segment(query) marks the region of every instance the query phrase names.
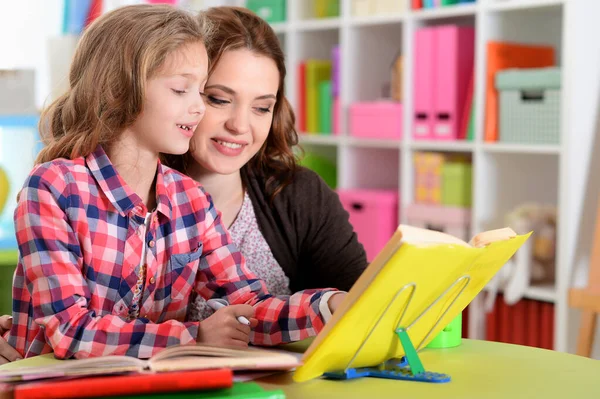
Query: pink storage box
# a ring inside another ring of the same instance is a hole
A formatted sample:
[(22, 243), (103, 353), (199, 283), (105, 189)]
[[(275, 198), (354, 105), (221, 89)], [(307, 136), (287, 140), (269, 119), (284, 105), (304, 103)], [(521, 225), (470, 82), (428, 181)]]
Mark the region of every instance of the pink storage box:
[(370, 138), (393, 139), (401, 139), (402, 135), (402, 103), (387, 101), (378, 101), (376, 102), (369, 102), (355, 103), (351, 105), (349, 110), (350, 116), (350, 134), (355, 137)]
[(471, 210), (468, 208), (423, 204), (412, 204), (405, 209), (407, 224), (417, 227), (444, 232), (467, 242), (470, 240), (469, 233), (470, 235)]
[(378, 190), (360, 189), (350, 190), (338, 189), (337, 191), (342, 204), (349, 214), (349, 220), (353, 227), (357, 235), (358, 241), (364, 246), (367, 256), (368, 261), (371, 262), (382, 249), (397, 229), (398, 223), (398, 215), (399, 197), (397, 191), (385, 190)]

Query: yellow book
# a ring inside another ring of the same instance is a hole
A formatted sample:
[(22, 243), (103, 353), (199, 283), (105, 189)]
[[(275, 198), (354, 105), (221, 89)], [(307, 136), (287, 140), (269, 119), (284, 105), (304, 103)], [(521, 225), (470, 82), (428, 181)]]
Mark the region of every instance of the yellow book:
[[(298, 382), (320, 377), (323, 373), (341, 371), (348, 367), (366, 367), (375, 366), (393, 358), (401, 358), (405, 353), (394, 330), (404, 326), (416, 350), (424, 347), (471, 302), (490, 280), (524, 243), (531, 234), (517, 235), (509, 228), (490, 231), (478, 235), (469, 243), (443, 233), (408, 226), (400, 225), (394, 235), (357, 281), (325, 327), (315, 339), (303, 356), (301, 366), (296, 370), (293, 379)], [(365, 342), (357, 357), (349, 364), (363, 342)], [(377, 328), (373, 329), (380, 318)]]
[(309, 133), (319, 133), (319, 122), (320, 118), (319, 111), (319, 95), (318, 91), (319, 85), (322, 81), (330, 80), (331, 76), (331, 69), (332, 65), (331, 61), (325, 60), (307, 60), (305, 64), (306, 76), (305, 80), (306, 94), (306, 131)]

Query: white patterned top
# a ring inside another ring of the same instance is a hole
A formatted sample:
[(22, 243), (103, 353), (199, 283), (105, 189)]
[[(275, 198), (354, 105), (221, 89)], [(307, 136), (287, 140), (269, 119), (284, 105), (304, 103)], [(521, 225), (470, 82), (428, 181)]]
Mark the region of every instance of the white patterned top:
[[(256, 276), (264, 281), (270, 294), (275, 295), (290, 295), (291, 291), (289, 287), (289, 279), (274, 257), (268, 244), (260, 230), (257, 221), (251, 199), (245, 192), (241, 209), (237, 217), (229, 229), (232, 240), (245, 258), (247, 266)], [(190, 320), (196, 321), (205, 319), (214, 312), (202, 297), (197, 296), (190, 309)]]

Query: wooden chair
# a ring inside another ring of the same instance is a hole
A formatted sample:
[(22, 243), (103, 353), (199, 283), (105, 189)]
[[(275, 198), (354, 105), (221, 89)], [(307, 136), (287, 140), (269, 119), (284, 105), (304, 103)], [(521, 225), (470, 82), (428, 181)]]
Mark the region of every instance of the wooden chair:
[(583, 288), (571, 288), (569, 294), (569, 305), (574, 308), (578, 308), (582, 310), (579, 334), (577, 344), (577, 354), (586, 357), (591, 357), (592, 350), (596, 328), (597, 317), (600, 312), (600, 201), (599, 201), (596, 219), (595, 231), (592, 246), (591, 255), (589, 263), (589, 277), (587, 287)]

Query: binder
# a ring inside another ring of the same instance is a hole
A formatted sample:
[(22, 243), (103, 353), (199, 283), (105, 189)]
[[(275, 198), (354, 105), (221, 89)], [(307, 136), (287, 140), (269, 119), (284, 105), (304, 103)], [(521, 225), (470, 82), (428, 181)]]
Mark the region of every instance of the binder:
[(318, 133), (319, 127), (319, 92), (318, 88), (321, 81), (331, 80), (331, 74), (332, 62), (329, 60), (307, 60), (306, 63), (305, 85), (306, 91), (306, 101), (305, 105), (306, 109), (306, 131), (310, 133)]
[(498, 341), (499, 333), (498, 327), (499, 311), (499, 307), (500, 301), (497, 297), (494, 303), (494, 307), (490, 312), (486, 314), (486, 318), (485, 327), (486, 327), (485, 340), (490, 341)]
[(414, 125), (413, 138), (416, 140), (428, 140), (432, 138), (432, 135), (434, 83), (432, 78), (435, 64), (435, 32), (434, 28), (428, 27), (416, 30), (415, 35), (415, 45), (414, 84)]
[(552, 303), (542, 302), (541, 307), (540, 317), (541, 321), (540, 348), (552, 350), (554, 345), (553, 344), (554, 317), (554, 306)]
[(306, 126), (306, 65), (305, 61), (298, 64), (297, 69), (298, 76), (297, 81), (298, 102), (297, 109), (297, 117), (298, 129), (301, 133), (305, 133), (307, 131)]
[(470, 80), (472, 75), (474, 63), (475, 31), (473, 27), (450, 25), (435, 27), (436, 64), (433, 81), (436, 89), (434, 99), (433, 139), (438, 140), (456, 140), (460, 135), (460, 131), (469, 89)]
[(462, 113), (460, 121), (460, 125), (457, 138), (460, 140), (469, 140), (469, 129), (471, 122), (471, 116), (473, 109), (474, 85), (474, 71), (471, 71), (470, 79), (467, 90), (466, 99), (464, 104)]
[(527, 315), (526, 316), (527, 308), (527, 299), (523, 299), (518, 302), (512, 306), (513, 314), (511, 318), (512, 326), (511, 343), (518, 345), (526, 345), (526, 333), (527, 333), (526, 329)]
[(540, 347), (540, 314), (541, 302), (534, 300), (528, 300), (527, 309), (528, 318), (527, 331), (526, 345), (533, 347)]
[(503, 297), (498, 297), (497, 301), (501, 302), (500, 303), (499, 308), (499, 336), (497, 337), (497, 341), (505, 343), (511, 343), (511, 323), (512, 325), (511, 316), (511, 307), (505, 302)]
[(332, 89), (332, 83), (330, 80), (326, 80), (319, 83), (318, 92), (319, 90), (319, 107), (318, 120), (319, 126), (318, 131), (320, 134), (329, 135), (332, 133), (332, 97), (331, 93)]

